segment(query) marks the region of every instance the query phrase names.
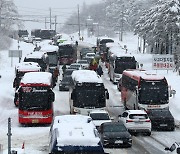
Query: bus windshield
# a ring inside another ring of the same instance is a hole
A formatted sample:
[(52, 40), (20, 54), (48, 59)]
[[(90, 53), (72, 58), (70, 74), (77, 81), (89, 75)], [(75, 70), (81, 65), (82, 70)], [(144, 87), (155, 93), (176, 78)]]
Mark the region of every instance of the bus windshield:
[(115, 68), (114, 72), (117, 73), (122, 74), (123, 71), (127, 69), (136, 69), (136, 62), (134, 57), (117, 57), (119, 58), (115, 60)]
[(105, 93), (104, 91), (105, 89), (101, 87), (78, 87), (80, 88), (76, 88), (75, 93), (75, 98), (76, 98), (73, 105), (76, 107), (84, 108), (88, 107), (97, 108), (105, 107)]
[(49, 92), (48, 87), (22, 87), (20, 97), (19, 109), (24, 110), (47, 110), (51, 108), (51, 103), (49, 101)]
[(139, 91), (139, 99), (140, 103), (145, 104), (155, 105), (156, 104), (167, 104), (168, 102), (167, 103), (168, 97), (168, 88), (167, 84), (164, 83), (166, 82), (160, 81), (158, 82), (145, 82), (141, 84), (141, 87)]
[(74, 50), (72, 46), (60, 46), (59, 49), (59, 53), (60, 57), (72, 57), (74, 53)]
[(49, 59), (48, 63), (49, 61), (49, 66), (57, 66), (58, 62), (58, 58), (57, 53), (53, 53), (55, 54), (48, 54), (48, 61)]

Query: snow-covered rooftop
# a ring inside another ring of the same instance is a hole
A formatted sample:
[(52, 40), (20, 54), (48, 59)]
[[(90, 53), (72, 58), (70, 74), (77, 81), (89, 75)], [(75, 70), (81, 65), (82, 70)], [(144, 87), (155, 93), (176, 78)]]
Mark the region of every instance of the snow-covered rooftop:
[(68, 41), (65, 41), (62, 43), (57, 44), (60, 46), (67, 45), (73, 45), (75, 43), (72, 41), (66, 40)]
[(134, 70), (136, 69), (132, 70), (134, 69), (131, 69), (123, 71), (123, 74), (129, 74), (131, 76), (141, 77), (141, 78), (149, 80), (161, 80), (165, 78), (164, 76), (156, 74), (153, 74), (147, 71), (143, 70)]
[[(62, 146), (66, 145), (66, 146), (70, 145), (81, 146), (97, 146), (100, 141), (100, 139), (98, 136), (96, 128), (95, 130), (95, 126), (92, 122), (92, 121), (91, 117), (82, 115), (64, 115), (62, 116), (57, 116), (56, 118), (55, 116), (53, 129), (57, 128), (59, 133), (59, 136), (57, 140), (58, 143), (57, 144), (58, 146)], [(90, 122), (88, 122), (89, 120), (90, 118)]]
[(44, 56), (44, 52), (39, 52), (38, 50), (37, 52), (33, 52), (27, 55), (26, 58), (33, 58), (40, 59)]
[(36, 71), (40, 71), (41, 69), (41, 68), (38, 63), (34, 62), (23, 62), (16, 64), (15, 69), (22, 72)]
[(74, 80), (79, 83), (85, 83), (83, 82), (90, 83), (103, 83), (103, 82), (100, 76), (98, 76), (96, 72), (91, 70), (75, 70), (74, 72), (73, 70), (72, 76), (73, 80)]
[(109, 52), (113, 55), (119, 57), (132, 57), (133, 55), (129, 53), (126, 53), (126, 50), (119, 46), (113, 46), (109, 48)]
[(48, 85), (50, 86), (52, 81), (52, 74), (48, 72), (28, 72), (27, 74), (26, 72), (21, 81), (21, 85), (26, 84), (40, 84), (38, 83)]
[(46, 45), (45, 45), (41, 47), (40, 51), (47, 52), (59, 51), (58, 50), (58, 46), (52, 45), (48, 45), (50, 44)]

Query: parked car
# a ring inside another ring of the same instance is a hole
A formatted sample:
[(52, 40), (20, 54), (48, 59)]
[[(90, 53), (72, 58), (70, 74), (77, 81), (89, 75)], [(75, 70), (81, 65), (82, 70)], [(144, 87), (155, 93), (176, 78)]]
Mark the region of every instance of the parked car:
[(81, 59), (83, 60), (78, 60), (77, 63), (81, 64), (84, 70), (85, 69), (89, 69), (89, 62), (85, 59)]
[(180, 143), (176, 142), (172, 144), (170, 148), (168, 147), (167, 146), (164, 150), (169, 152), (171, 154), (180, 154)]
[(72, 85), (73, 81), (72, 77), (70, 76), (64, 76), (60, 82), (59, 85), (59, 91), (68, 91), (70, 86)]
[(72, 63), (68, 68), (68, 69), (72, 69), (81, 70), (83, 69), (82, 65), (78, 63)]
[(111, 122), (112, 121), (112, 117), (111, 119), (110, 116), (108, 112), (104, 110), (94, 110), (90, 112), (89, 115), (92, 119), (94, 124), (95, 124), (96, 128), (99, 129), (99, 126), (103, 123), (107, 122)]
[(152, 123), (152, 129), (155, 130), (167, 130), (174, 131), (175, 129), (175, 122), (174, 118), (169, 110), (170, 109), (150, 109), (152, 110), (148, 110), (147, 112)]
[(151, 135), (151, 121), (147, 114), (144, 110), (127, 110), (125, 111), (124, 111), (122, 115), (119, 116), (120, 121), (122, 121), (130, 133), (144, 133), (148, 135)]
[(111, 146), (118, 145), (118, 146), (123, 145), (127, 147), (131, 147), (132, 145), (132, 137), (123, 123), (124, 122), (105, 122), (107, 123), (102, 123), (100, 126), (99, 130), (101, 141), (104, 147), (109, 146), (107, 145)]

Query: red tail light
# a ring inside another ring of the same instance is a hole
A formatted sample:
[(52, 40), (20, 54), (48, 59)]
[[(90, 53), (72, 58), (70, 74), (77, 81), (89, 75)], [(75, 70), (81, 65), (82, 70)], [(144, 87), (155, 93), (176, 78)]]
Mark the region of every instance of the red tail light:
[(133, 122), (133, 120), (126, 120), (126, 123), (131, 122)]
[(144, 121), (146, 122), (151, 122), (150, 118), (149, 120)]

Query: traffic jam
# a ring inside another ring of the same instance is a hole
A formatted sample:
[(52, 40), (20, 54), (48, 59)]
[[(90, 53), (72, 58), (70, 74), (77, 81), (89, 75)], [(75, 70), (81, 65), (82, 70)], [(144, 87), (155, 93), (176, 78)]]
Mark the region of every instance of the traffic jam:
[[(165, 76), (156, 74), (152, 74), (144, 70), (134, 55), (127, 53), (127, 48), (122, 47), (122, 45), (109, 38), (97, 38), (97, 42), (96, 46), (90, 47), (78, 44), (71, 40), (63, 40), (59, 35), (55, 35), (52, 40), (48, 41), (42, 45), (43, 40), (34, 43), (34, 51), (26, 55), (21, 61), (15, 65), (15, 75), (13, 83), (14, 93), (14, 105), (18, 111), (17, 114), (19, 126), (24, 128), (31, 127), (48, 127), (49, 131), (48, 138), (48, 146), (45, 151), (52, 154), (62, 154), (66, 153), (71, 154), (79, 153), (90, 154), (97, 154), (112, 153), (113, 149), (133, 149), (134, 138), (149, 137), (155, 132), (172, 132), (176, 131), (176, 124), (173, 116), (169, 109), (169, 99), (176, 91), (171, 89)], [(110, 109), (108, 104), (113, 97), (108, 87), (113, 87), (120, 97), (117, 103), (121, 108), (121, 113), (116, 113), (112, 108)], [(57, 112), (58, 110), (55, 104), (57, 97), (66, 97), (68, 109), (68, 112), (64, 113)], [(164, 147), (162, 151), (167, 152), (180, 151), (180, 145), (175, 143), (170, 147)], [(166, 67), (157, 61), (166, 62), (160, 58), (154, 57), (155, 62), (153, 67)], [(166, 66), (170, 67), (173, 65), (168, 63)], [(173, 62), (171, 56), (169, 62)], [(39, 47), (37, 50), (37, 43)]]

